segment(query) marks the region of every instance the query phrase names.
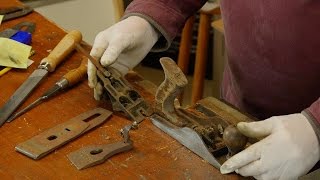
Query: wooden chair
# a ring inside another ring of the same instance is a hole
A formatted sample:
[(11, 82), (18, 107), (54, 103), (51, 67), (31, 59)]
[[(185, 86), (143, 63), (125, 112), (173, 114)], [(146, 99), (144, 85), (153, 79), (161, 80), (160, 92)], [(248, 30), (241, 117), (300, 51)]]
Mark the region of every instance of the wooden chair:
[[(209, 11), (200, 11), (200, 17), (198, 31), (197, 39), (196, 54), (194, 72), (193, 77), (192, 88), (191, 103), (193, 104), (202, 98), (203, 94), (205, 76), (205, 72), (207, 59), (209, 34), (210, 28), (211, 19), (213, 15), (221, 15), (220, 8), (216, 8)], [(182, 32), (179, 50), (178, 61), (178, 65), (186, 75), (188, 69), (190, 58), (189, 60), (190, 55), (190, 51), (192, 43), (192, 30), (194, 22), (195, 17), (193, 16), (188, 19)]]

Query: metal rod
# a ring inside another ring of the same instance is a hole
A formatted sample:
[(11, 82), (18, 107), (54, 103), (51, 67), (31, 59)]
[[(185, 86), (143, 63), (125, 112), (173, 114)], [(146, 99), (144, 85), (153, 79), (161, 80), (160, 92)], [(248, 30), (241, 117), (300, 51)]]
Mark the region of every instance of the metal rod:
[(41, 97), (37, 99), (37, 100), (30, 104), (26, 107), (20, 111), (11, 116), (7, 121), (7, 122), (11, 122), (12, 121), (26, 112), (38, 105), (46, 98)]
[(87, 51), (78, 44), (76, 44), (75, 48), (89, 59), (95, 66), (98, 70), (106, 76), (108, 77), (112, 75), (107, 71), (104, 68), (99, 62), (96, 58), (92, 57)]

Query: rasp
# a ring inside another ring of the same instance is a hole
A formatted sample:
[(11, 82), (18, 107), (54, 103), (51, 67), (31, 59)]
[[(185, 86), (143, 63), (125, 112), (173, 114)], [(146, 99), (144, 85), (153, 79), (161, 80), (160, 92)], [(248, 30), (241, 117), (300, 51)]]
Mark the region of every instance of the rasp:
[(7, 102), (0, 110), (0, 126), (4, 124), (10, 116), (24, 101), (32, 91), (32, 90), (36, 88), (39, 83), (47, 76), (49, 72), (53, 72), (58, 64), (62, 62), (69, 53), (74, 50), (76, 44), (81, 42), (82, 38), (81, 32), (77, 31), (78, 30), (73, 30), (63, 37), (63, 38), (57, 45), (50, 53), (47, 57), (42, 60), (39, 66), (28, 78), (15, 92), (10, 98)]

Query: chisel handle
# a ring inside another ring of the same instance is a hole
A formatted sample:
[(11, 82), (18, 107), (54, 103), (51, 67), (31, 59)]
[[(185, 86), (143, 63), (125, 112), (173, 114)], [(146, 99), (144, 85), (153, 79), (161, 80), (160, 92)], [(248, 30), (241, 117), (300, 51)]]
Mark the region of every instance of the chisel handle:
[(71, 86), (82, 80), (86, 76), (87, 72), (87, 58), (83, 58), (79, 67), (70, 71), (62, 77), (65, 78), (68, 82), (68, 86)]
[(76, 30), (73, 30), (71, 31), (63, 37), (63, 38), (50, 53), (48, 56), (41, 61), (41, 65), (43, 65), (47, 68), (49, 72), (53, 72), (58, 64), (62, 62), (69, 53), (74, 50), (76, 44), (81, 42), (82, 40), (82, 36), (81, 32)]

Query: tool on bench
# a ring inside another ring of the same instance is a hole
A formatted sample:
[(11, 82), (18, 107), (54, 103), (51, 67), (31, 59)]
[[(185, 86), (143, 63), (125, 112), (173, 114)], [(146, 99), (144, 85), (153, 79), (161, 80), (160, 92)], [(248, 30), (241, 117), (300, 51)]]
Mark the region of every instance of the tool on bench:
[(33, 8), (26, 6), (15, 6), (13, 7), (9, 7), (4, 9), (0, 9), (0, 15), (4, 15), (4, 17), (2, 21), (6, 21), (20, 17), (28, 14), (32, 12), (33, 10)]
[(26, 141), (19, 144), (15, 147), (15, 150), (33, 159), (39, 159), (43, 157), (58, 148), (62, 146), (80, 136), (92, 129), (100, 125), (106, 121), (113, 113), (102, 108), (96, 108), (96, 109), (83, 113), (65, 122), (43, 132)]
[[(161, 58), (160, 62), (163, 67), (165, 74), (165, 80), (159, 87), (155, 96), (156, 103), (154, 108), (147, 106), (146, 107), (153, 110), (146, 114), (142, 113), (138, 118), (143, 119), (148, 116), (155, 125), (195, 153), (218, 169), (222, 163), (226, 160), (227, 156), (231, 155), (243, 149), (247, 143), (247, 139), (242, 134), (238, 133), (236, 129), (233, 125), (241, 121), (252, 121), (252, 119), (229, 106), (214, 98), (207, 98), (200, 101), (193, 107), (186, 109), (177, 106), (176, 99), (181, 91), (187, 83), (186, 77), (177, 66), (174, 61), (169, 58)], [(128, 138), (130, 129), (136, 127), (140, 120), (136, 120), (131, 124), (122, 129), (124, 141), (107, 145), (85, 147), (68, 155), (70, 161), (79, 169), (90, 167), (103, 162), (113, 154), (129, 150), (130, 144), (125, 144), (126, 140), (126, 134)], [(118, 83), (112, 79), (115, 73), (111, 72), (112, 68), (105, 69), (94, 58), (87, 54), (89, 58), (98, 69), (97, 75), (99, 79), (103, 84), (109, 96), (114, 99), (116, 103), (113, 107), (119, 107), (119, 104), (124, 106), (120, 106), (119, 110), (126, 112), (127, 116), (133, 118), (126, 108), (131, 106), (125, 106), (128, 101), (121, 100), (120, 96), (115, 96), (118, 92)], [(130, 139), (129, 143), (134, 143)], [(140, 108), (146, 106), (139, 106)]]
[[(77, 43), (76, 49), (80, 51), (94, 63), (102, 73), (104, 78), (104, 86), (107, 87), (109, 93), (111, 92), (110, 98), (112, 98), (113, 107), (117, 110), (122, 111), (133, 120), (132, 124), (128, 125), (121, 129), (121, 133), (123, 140), (112, 144), (84, 147), (68, 155), (68, 157), (77, 168), (80, 169), (86, 168), (103, 162), (108, 158), (118, 153), (127, 151), (133, 148), (133, 143), (130, 139), (129, 132), (132, 128), (136, 128), (141, 121), (145, 118), (144, 114), (152, 114), (150, 108), (139, 94), (128, 86), (128, 82), (115, 70), (105, 69), (78, 44)], [(70, 129), (65, 123), (54, 128), (54, 130), (49, 130), (27, 141), (16, 146), (16, 150), (34, 159), (38, 159), (64, 144), (75, 138), (75, 136), (68, 136), (67, 140), (63, 135), (58, 141), (52, 145), (49, 144), (51, 139), (56, 139), (56, 134), (61, 134), (68, 133), (64, 130)]]
[(85, 55), (97, 68), (97, 74), (100, 81), (102, 82), (112, 104), (113, 110), (118, 111), (122, 111), (129, 118), (133, 121), (132, 124), (127, 125), (120, 130), (123, 140), (111, 144), (101, 145), (93, 145), (85, 147), (73, 152), (68, 155), (69, 160), (80, 170), (81, 169), (87, 168), (104, 162), (105, 160), (114, 155), (122, 152), (127, 151), (133, 148), (133, 141), (130, 139), (129, 132), (132, 129), (136, 129), (141, 122), (148, 116), (152, 114), (153, 112), (152, 108), (147, 104), (143, 98), (138, 92), (134, 90), (119, 72), (111, 67), (103, 68), (98, 61), (87, 53), (80, 45), (76, 45), (76, 49)]
[(70, 52), (73, 51), (76, 44), (81, 42), (82, 36), (79, 31), (73, 30), (68, 33), (58, 44), (50, 53), (47, 57), (42, 60), (39, 66), (28, 78), (15, 92), (10, 98), (7, 102), (0, 110), (0, 126), (4, 124), (10, 116), (24, 101), (32, 91), (32, 90), (36, 88), (39, 83), (47, 76), (49, 72), (53, 72), (58, 64), (61, 63)]
[(63, 90), (74, 85), (82, 80), (86, 77), (87, 70), (86, 65), (87, 65), (87, 61), (84, 57), (79, 67), (70, 71), (66, 74), (58, 81), (55, 83), (53, 87), (48, 90), (40, 97), (35, 101), (20, 111), (9, 117), (8, 121), (6, 122), (10, 122), (12, 121), (26, 112), (43, 102), (43, 101), (48, 99), (54, 96)]
[[(30, 45), (32, 40), (32, 33), (34, 32), (35, 28), (35, 23), (31, 22), (22, 22), (10, 28), (4, 30), (0, 32), (0, 37), (9, 38), (13, 40), (17, 41), (24, 44)], [(11, 67), (5, 67), (4, 69), (0, 70), (0, 76), (12, 69)], [(34, 51), (33, 52), (34, 54)]]
[[(150, 117), (153, 124), (172, 137), (205, 160), (218, 169), (226, 159), (228, 155), (231, 155), (243, 149), (247, 143), (246, 137), (239, 133), (235, 133), (237, 130), (234, 125), (241, 121), (252, 121), (252, 119), (215, 98), (209, 97), (199, 101), (196, 105), (187, 109), (184, 109), (178, 106), (175, 102), (182, 89), (186, 86), (187, 80), (185, 76), (175, 63), (174, 61), (169, 58), (161, 58), (160, 62), (164, 70), (165, 75), (165, 79), (158, 89), (155, 96), (156, 103), (155, 108), (155, 113)], [(229, 149), (231, 154), (226, 150)], [(241, 143), (237, 143), (240, 139)]]

